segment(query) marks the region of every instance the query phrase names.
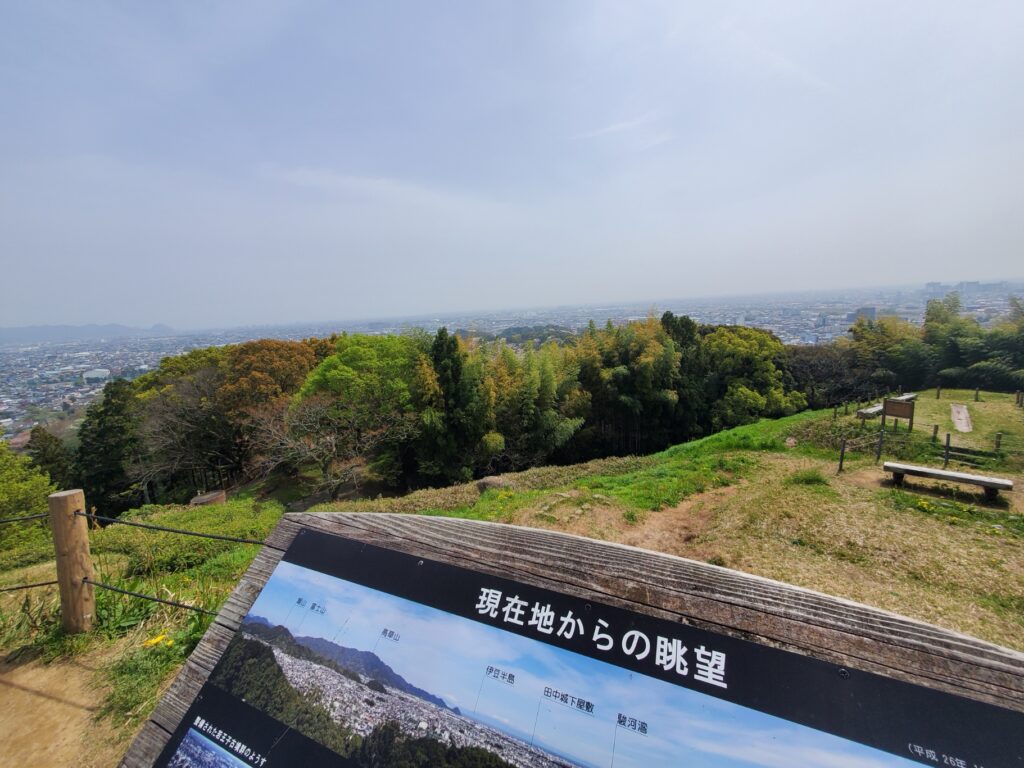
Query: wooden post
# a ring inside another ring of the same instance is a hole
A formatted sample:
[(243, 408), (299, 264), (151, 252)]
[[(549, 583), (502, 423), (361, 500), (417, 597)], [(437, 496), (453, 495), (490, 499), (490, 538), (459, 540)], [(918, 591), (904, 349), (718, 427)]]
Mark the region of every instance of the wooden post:
[(976, 402), (980, 401), (980, 387), (976, 387), (975, 395), (974, 399)]
[(941, 385), (936, 387), (936, 399), (941, 399), (941, 389), (942, 391)]
[(843, 437), (841, 443), (839, 459), (837, 474), (841, 473), (843, 470), (844, 459), (845, 457), (847, 438)]
[(876, 447), (875, 464), (879, 461), (882, 451), (885, 433), (884, 426), (879, 432), (878, 442)]
[(911, 410), (911, 413), (908, 425), (908, 432), (912, 432), (914, 427), (914, 410)]
[(87, 519), (74, 513), (86, 511), (84, 494), (82, 490), (69, 490), (52, 494), (48, 497), (50, 523), (56, 555), (56, 565), (60, 596), (62, 628), (68, 634), (88, 632), (92, 627), (95, 614), (94, 587), (83, 580), (94, 578), (88, 536)]
[(937, 437), (939, 428), (939, 424), (934, 424), (933, 427), (932, 436), (931, 441), (932, 443), (937, 442)]
[(996, 433), (995, 438), (995, 451), (998, 452), (1000, 451), (1002, 435), (1001, 431), (1000, 433)]
[(947, 433), (945, 439), (944, 459), (944, 463), (943, 467), (944, 469), (948, 467), (949, 460), (950, 446), (950, 433)]

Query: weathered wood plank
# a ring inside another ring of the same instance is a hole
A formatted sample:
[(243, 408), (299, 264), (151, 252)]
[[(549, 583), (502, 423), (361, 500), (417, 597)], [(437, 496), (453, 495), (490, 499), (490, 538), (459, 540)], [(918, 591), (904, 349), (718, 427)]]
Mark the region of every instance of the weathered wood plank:
[(264, 547), (260, 551), (239, 583), (226, 600), (216, 618), (216, 622), (232, 630), (238, 627), (283, 554), (281, 550)]
[(892, 614), (776, 582), (662, 554), (557, 533), (470, 521), (385, 514), (305, 514), (291, 516), (309, 527), (490, 573), (733, 635), (753, 639), (856, 668), (880, 673), (1006, 706), (1024, 707), (1024, 655), (969, 637)]
[[(169, 736), (178, 726), (230, 641), (242, 619), (282, 556), (284, 550), (265, 546), (261, 550), (200, 641), (127, 752), (121, 765), (130, 768), (152, 765)], [(292, 524), (292, 528), (297, 531), (298, 527)]]
[(1014, 486), (1013, 481), (1008, 479), (979, 475), (895, 462), (884, 462), (883, 471), (899, 474), (903, 474), (970, 484), (1002, 490), (1012, 491)]
[(189, 659), (184, 665), (152, 714), (150, 720), (169, 732), (173, 732), (181, 722), (202, 686), (209, 677), (211, 670), (203, 668)]
[(143, 727), (133, 742), (129, 750), (119, 764), (119, 768), (148, 768), (153, 765), (172, 734), (149, 720)]

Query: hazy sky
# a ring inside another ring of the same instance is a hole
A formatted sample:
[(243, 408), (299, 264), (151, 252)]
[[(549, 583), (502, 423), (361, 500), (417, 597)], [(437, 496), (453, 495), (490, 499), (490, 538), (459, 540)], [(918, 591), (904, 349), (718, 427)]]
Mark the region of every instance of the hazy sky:
[(200, 326), (300, 321), (825, 287), (1024, 276), (1024, 3), (1009, 2), (819, 2), (408, 2), (34, 2), (0, 5), (0, 325), (99, 322)]

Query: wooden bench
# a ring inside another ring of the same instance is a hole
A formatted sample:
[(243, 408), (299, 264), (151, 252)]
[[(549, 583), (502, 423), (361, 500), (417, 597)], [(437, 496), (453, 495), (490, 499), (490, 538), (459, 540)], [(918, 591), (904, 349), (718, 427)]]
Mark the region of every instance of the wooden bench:
[(881, 415), (883, 408), (883, 404), (878, 404), (871, 406), (857, 410), (856, 415), (863, 420), (869, 418), (875, 418)]
[(901, 485), (906, 475), (910, 475), (979, 486), (984, 488), (986, 499), (993, 500), (997, 497), (1000, 490), (1013, 491), (1013, 482), (1007, 479), (978, 475), (894, 462), (885, 462), (882, 470), (893, 473), (893, 480), (896, 485)]

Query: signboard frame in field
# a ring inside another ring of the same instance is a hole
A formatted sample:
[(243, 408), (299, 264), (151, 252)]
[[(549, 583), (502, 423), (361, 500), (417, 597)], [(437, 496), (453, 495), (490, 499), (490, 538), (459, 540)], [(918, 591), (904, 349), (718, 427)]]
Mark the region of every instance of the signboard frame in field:
[(905, 419), (913, 421), (914, 416), (915, 404), (914, 400), (906, 401), (891, 399), (884, 400), (883, 412), (884, 416)]
[[(847, 766), (937, 764), (978, 766), (1024, 765), (1021, 655), (861, 606), (690, 561), (553, 533), (465, 521), (385, 515), (303, 515), (287, 520), (257, 562), (203, 645), (200, 663), (186, 669), (126, 757), (125, 764), (187, 766), (193, 752), (209, 765), (221, 750), (225, 765), (363, 765), (414, 742), (420, 750), (477, 750), (495, 765), (660, 765), (686, 755), (691, 765), (806, 765), (810, 754)], [(778, 640), (787, 631), (767, 620), (759, 637), (745, 629), (744, 603), (776, 596), (765, 617), (833, 609), (832, 630), (847, 635), (854, 623), (877, 622), (877, 638), (859, 637), (856, 660), (838, 647), (801, 648)], [(989, 679), (989, 694), (931, 677), (964, 665), (963, 650), (975, 650), (973, 679)], [(917, 628), (917, 641), (899, 670), (889, 641)], [(1018, 692), (994, 698), (991, 672), (1007, 673)], [(613, 577), (586, 578), (586, 570), (603, 555)], [(717, 614), (711, 603), (733, 606), (732, 625), (708, 620)], [(950, 657), (930, 671), (919, 666), (939, 648)], [(631, 561), (640, 570), (629, 583), (614, 574)], [(644, 576), (661, 588), (636, 591)], [(920, 656), (922, 639), (942, 639)], [(674, 569), (684, 594), (664, 575)]]

